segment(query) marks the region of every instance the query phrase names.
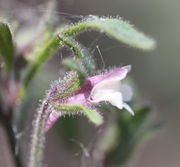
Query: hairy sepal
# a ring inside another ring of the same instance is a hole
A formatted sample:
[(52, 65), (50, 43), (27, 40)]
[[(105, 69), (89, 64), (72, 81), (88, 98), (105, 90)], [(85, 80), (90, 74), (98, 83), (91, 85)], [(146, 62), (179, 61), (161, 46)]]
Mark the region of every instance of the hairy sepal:
[(81, 81), (77, 72), (73, 71), (71, 71), (67, 73), (63, 79), (60, 79), (54, 82), (51, 86), (50, 93), (51, 91), (51, 97), (53, 101), (59, 100), (62, 101), (66, 99), (72, 95), (75, 91), (79, 90), (82, 84), (81, 85)]
[(66, 114), (71, 115), (77, 115), (82, 113), (83, 114), (87, 117), (89, 121), (96, 125), (101, 125), (103, 123), (103, 119), (100, 113), (95, 110), (90, 109), (86, 107), (78, 105), (56, 105), (52, 107), (54, 108), (53, 109), (57, 112), (61, 112), (63, 116), (64, 115)]

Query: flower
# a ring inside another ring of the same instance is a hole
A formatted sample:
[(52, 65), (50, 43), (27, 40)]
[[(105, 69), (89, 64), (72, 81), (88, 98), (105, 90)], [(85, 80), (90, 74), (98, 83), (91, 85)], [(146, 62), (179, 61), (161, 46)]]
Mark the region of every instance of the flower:
[[(127, 103), (123, 100), (123, 94), (121, 80), (125, 78), (130, 69), (131, 66), (127, 66), (120, 68), (116, 68), (111, 71), (104, 74), (97, 75), (87, 78), (86, 82), (85, 83), (81, 88), (68, 98), (66, 100), (62, 101), (61, 100), (55, 103), (60, 103), (63, 105), (79, 105), (87, 107), (90, 107), (95, 105), (101, 102), (108, 102), (112, 105), (120, 109), (126, 108), (125, 109), (134, 116), (134, 113)], [(47, 121), (46, 128), (47, 131), (62, 114), (59, 112), (53, 111), (50, 115)]]

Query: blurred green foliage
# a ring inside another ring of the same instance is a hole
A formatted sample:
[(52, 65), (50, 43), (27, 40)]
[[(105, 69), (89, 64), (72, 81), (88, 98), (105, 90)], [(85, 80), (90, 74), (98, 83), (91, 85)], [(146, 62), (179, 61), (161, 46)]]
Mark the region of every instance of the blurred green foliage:
[(9, 72), (12, 68), (14, 61), (15, 50), (15, 46), (14, 44), (12, 35), (10, 30), (8, 24), (0, 22), (0, 54), (3, 58), (5, 65), (6, 70)]

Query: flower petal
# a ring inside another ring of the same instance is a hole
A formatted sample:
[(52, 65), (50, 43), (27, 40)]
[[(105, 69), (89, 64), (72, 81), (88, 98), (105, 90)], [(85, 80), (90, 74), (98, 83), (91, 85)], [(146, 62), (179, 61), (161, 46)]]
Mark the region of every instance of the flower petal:
[(112, 80), (105, 80), (101, 82), (94, 86), (91, 92), (90, 97), (92, 98), (96, 98), (97, 94), (99, 95), (99, 92), (106, 91), (106, 93), (111, 92), (115, 92), (119, 91), (120, 93), (120, 87), (121, 89), (120, 85), (120, 81)]
[(119, 108), (120, 109), (122, 109), (124, 107), (122, 106), (123, 102), (122, 95), (120, 91), (121, 86), (120, 85), (120, 81), (118, 77), (113, 78), (109, 77), (106, 77), (109, 79), (105, 79), (94, 86), (91, 92), (89, 99), (92, 103), (96, 103), (104, 101), (110, 102), (113, 105)]
[(127, 103), (123, 103), (123, 108), (125, 108), (130, 114), (134, 116), (135, 114), (133, 110), (131, 108)]
[(131, 86), (126, 84), (121, 84), (121, 86), (120, 90), (122, 94), (123, 97), (123, 101), (128, 102), (126, 101), (131, 101), (133, 97), (133, 91)]
[(130, 71), (131, 67), (130, 64), (129, 66), (125, 66), (121, 68), (117, 68), (112, 70), (111, 72), (104, 74), (98, 75), (88, 78), (88, 81), (90, 81), (92, 86), (94, 86), (100, 82), (104, 80), (110, 80), (108, 79), (113, 80), (120, 80), (124, 79), (129, 71)]
[(89, 93), (87, 98), (85, 95), (86, 91), (85, 93), (79, 93), (78, 95), (78, 93), (72, 96), (68, 99), (63, 102), (62, 104), (69, 105), (78, 105), (87, 106), (91, 106), (91, 105), (87, 99), (88, 98), (90, 93)]
[(53, 126), (56, 121), (62, 114), (59, 112), (53, 111), (49, 116), (47, 120), (45, 130), (46, 132)]
[(117, 108), (121, 109), (123, 108), (122, 95), (120, 92), (113, 92), (109, 91), (111, 92), (105, 91), (100, 91), (102, 92), (98, 92), (98, 94), (97, 94), (95, 99), (91, 100), (93, 103), (96, 103), (104, 101), (107, 102), (111, 103), (112, 105), (117, 107)]

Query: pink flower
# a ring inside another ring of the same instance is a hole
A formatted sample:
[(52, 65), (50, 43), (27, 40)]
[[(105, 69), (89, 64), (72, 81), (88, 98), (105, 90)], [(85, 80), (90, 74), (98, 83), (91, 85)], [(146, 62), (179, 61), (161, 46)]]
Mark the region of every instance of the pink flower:
[[(62, 102), (63, 105), (79, 105), (87, 107), (90, 107), (101, 102), (108, 102), (112, 105), (120, 109), (124, 108), (133, 115), (134, 115), (134, 113), (130, 107), (123, 100), (123, 96), (121, 88), (122, 88), (121, 81), (121, 80), (125, 78), (127, 74), (130, 70), (130, 66), (125, 66), (125, 67), (113, 69), (113, 70), (107, 73), (90, 77), (86, 80), (85, 84), (81, 87), (81, 89), (77, 91), (71, 96), (69, 98)], [(47, 131), (61, 115), (61, 113), (59, 112), (53, 111), (50, 115), (47, 121), (46, 128)]]

